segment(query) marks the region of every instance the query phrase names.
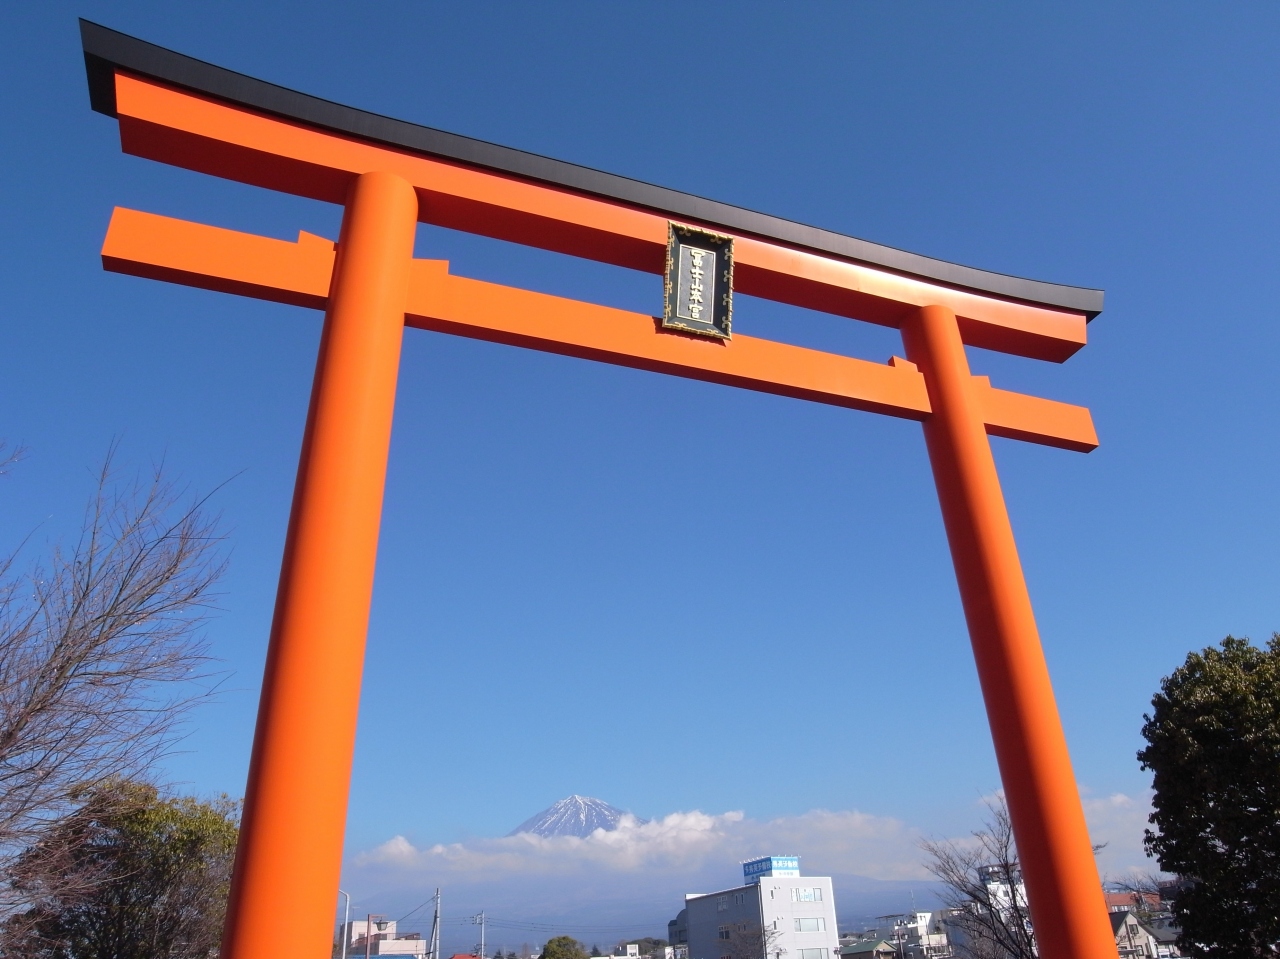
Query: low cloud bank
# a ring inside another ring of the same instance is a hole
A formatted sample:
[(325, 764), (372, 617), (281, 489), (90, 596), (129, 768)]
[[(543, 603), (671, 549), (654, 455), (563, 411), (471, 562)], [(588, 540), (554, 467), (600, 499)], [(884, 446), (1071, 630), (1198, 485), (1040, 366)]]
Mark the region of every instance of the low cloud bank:
[(524, 833), (515, 836), (417, 848), (400, 835), (355, 858), (356, 867), (380, 866), (419, 874), (471, 880), (528, 875), (561, 875), (589, 870), (594, 873), (664, 872), (685, 875), (717, 863), (730, 884), (739, 861), (775, 849), (804, 850), (806, 870), (815, 874), (855, 871), (873, 879), (925, 879), (916, 847), (921, 835), (898, 820), (854, 811), (834, 812), (819, 810), (799, 816), (763, 821), (750, 819), (737, 810), (713, 816), (699, 811), (674, 813), (642, 824), (629, 815), (612, 831), (598, 830), (588, 837), (545, 837)]
[[(484, 910), (496, 920), (490, 941), (515, 948), (553, 933), (538, 926), (547, 923), (587, 941), (613, 942), (625, 936), (665, 935), (665, 924), (681, 907), (685, 893), (725, 889), (741, 882), (740, 860), (764, 854), (800, 854), (806, 874), (833, 876), (841, 924), (852, 927), (867, 917), (937, 905), (936, 885), (924, 867), (919, 842), (926, 833), (900, 820), (853, 811), (816, 810), (800, 815), (758, 821), (737, 810), (723, 813), (679, 812), (642, 823), (627, 815), (615, 831), (598, 830), (588, 837), (543, 837), (531, 834), (418, 847), (400, 835), (355, 856), (346, 873), (359, 907), (394, 914), (426, 899), (437, 885), (445, 888), (446, 916)], [(1099, 869), (1110, 878), (1151, 869), (1140, 844), (1150, 801), (1118, 794), (1084, 799), (1094, 841), (1107, 843), (1099, 858)], [(470, 948), (475, 930), (455, 927), (458, 949)]]
[[(444, 888), (446, 917), (485, 911), (492, 918), (489, 942), (507, 948), (540, 941), (558, 931), (601, 944), (641, 935), (666, 936), (666, 923), (682, 908), (684, 893), (713, 891), (741, 883), (740, 860), (771, 853), (800, 853), (806, 873), (834, 877), (839, 914), (854, 923), (866, 916), (910, 908), (913, 895), (922, 908), (935, 901), (927, 872), (921, 866), (917, 844), (922, 834), (899, 820), (852, 811), (817, 810), (798, 816), (756, 821), (737, 811), (717, 814), (678, 812), (644, 823), (626, 816), (615, 831), (598, 830), (587, 838), (527, 835), (418, 847), (400, 835), (355, 856), (345, 876), (359, 907), (395, 915), (427, 899), (436, 885)], [(445, 923), (445, 948), (471, 949), (476, 929)], [(430, 919), (413, 918), (406, 927), (429, 929)]]

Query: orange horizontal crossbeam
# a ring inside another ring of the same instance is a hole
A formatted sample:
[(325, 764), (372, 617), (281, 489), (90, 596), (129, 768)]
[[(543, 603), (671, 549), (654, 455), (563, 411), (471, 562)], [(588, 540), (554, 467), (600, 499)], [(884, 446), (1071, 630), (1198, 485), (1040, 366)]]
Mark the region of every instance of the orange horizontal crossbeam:
[[(421, 221), (654, 273), (664, 270), (668, 220), (658, 213), (561, 188), (403, 151), (258, 113), (149, 80), (116, 73), (116, 105), (124, 151), (198, 171), (285, 192), (340, 203), (355, 176), (377, 170), (395, 173), (416, 187)], [(972, 345), (1061, 363), (1086, 343), (1086, 315), (976, 293), (749, 236), (735, 237), (735, 286), (742, 293), (893, 327), (920, 306), (941, 305), (956, 313), (964, 341)]]
[[(881, 364), (738, 334), (731, 341), (713, 340), (664, 331), (651, 316), (450, 275), (446, 261), (414, 260), (405, 320), (410, 326), (922, 421), (931, 413), (923, 378), (909, 362)], [(325, 308), (335, 254), (333, 241), (303, 233), (296, 242), (276, 240), (117, 207), (101, 252), (107, 270), (319, 309)], [(1085, 452), (1098, 443), (1088, 409), (992, 388), (985, 377), (972, 378), (989, 434)]]
[(923, 377), (917, 372), (741, 335), (728, 342), (661, 330), (655, 317), (449, 275), (446, 261), (416, 261), (405, 321), (411, 326), (829, 404), (920, 420), (930, 412)]
[(326, 306), (335, 255), (335, 242), (303, 231), (294, 243), (117, 207), (113, 212), (101, 253), (105, 270), (323, 310)]
[(989, 435), (1049, 445), (1081, 452), (1089, 452), (1099, 445), (1090, 412), (1087, 408), (995, 388), (990, 385), (989, 376), (973, 376), (971, 382)]

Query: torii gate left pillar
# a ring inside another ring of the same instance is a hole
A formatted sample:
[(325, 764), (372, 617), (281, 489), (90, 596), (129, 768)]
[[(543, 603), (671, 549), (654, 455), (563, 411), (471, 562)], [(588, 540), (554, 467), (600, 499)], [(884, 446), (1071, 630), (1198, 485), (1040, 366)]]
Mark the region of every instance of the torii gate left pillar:
[(282, 915), (300, 936), (299, 955), (319, 957), (328, 953), (333, 894), (339, 881), (367, 631), (418, 207), (413, 186), (394, 174), (370, 171), (354, 179), (348, 194), (318, 356), (272, 626), (222, 950), (223, 956), (248, 957), (262, 952), (279, 930)]

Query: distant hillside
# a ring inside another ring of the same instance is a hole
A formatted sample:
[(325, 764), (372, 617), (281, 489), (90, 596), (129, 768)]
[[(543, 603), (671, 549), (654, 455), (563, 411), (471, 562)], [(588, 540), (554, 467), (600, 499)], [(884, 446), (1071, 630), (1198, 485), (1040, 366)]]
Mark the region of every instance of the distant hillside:
[(609, 831), (616, 829), (624, 812), (600, 800), (575, 794), (561, 800), (527, 820), (507, 835), (514, 836), (523, 833), (531, 833), (545, 837), (570, 836), (585, 838), (598, 829)]

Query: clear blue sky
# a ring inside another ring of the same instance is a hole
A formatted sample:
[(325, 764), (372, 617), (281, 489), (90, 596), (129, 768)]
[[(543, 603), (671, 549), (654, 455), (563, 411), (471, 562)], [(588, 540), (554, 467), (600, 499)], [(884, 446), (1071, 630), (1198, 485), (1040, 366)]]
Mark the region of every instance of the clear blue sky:
[[(0, 543), (73, 530), (96, 463), (116, 436), (130, 467), (161, 457), (199, 490), (238, 477), (215, 497), (231, 530), (231, 571), (211, 642), (233, 674), (221, 701), (202, 710), (169, 775), (199, 792), (242, 791), (268, 623), (320, 320), (313, 312), (104, 273), (96, 255), (113, 204), (274, 236), (336, 235), (339, 210), (121, 155), (114, 122), (88, 110), (76, 15), (292, 88), (393, 116), (588, 165), (965, 264), (1108, 291), (1087, 348), (1062, 367), (972, 350), (971, 363), (998, 385), (1090, 406), (1103, 446), (1088, 456), (997, 440), (994, 444), (1079, 777), (1088, 794), (1141, 796), (1149, 783), (1135, 762), (1142, 713), (1161, 675), (1228, 632), (1262, 639), (1280, 625), (1276, 358), (1278, 10), (1271, 5), (1130, 4), (218, 3), (7, 4), (0, 15), (2, 436), (30, 447), (30, 458), (1, 486)], [(822, 808), (896, 817), (930, 833), (962, 832), (998, 779), (920, 430), (912, 423), (410, 330), (406, 338), (360, 728), (349, 845), (363, 850), (400, 832), (418, 844), (497, 835), (571, 791), (600, 797), (645, 816), (695, 809), (771, 818)], [(659, 278), (423, 227), (418, 255), (451, 259), (453, 272), (653, 313), (659, 309)], [(880, 360), (901, 349), (896, 332), (739, 298), (737, 329)], [(666, 79), (692, 61), (721, 84), (723, 110), (705, 129), (671, 106)], [(681, 497), (691, 477), (724, 493), (712, 502)]]

